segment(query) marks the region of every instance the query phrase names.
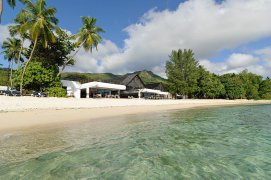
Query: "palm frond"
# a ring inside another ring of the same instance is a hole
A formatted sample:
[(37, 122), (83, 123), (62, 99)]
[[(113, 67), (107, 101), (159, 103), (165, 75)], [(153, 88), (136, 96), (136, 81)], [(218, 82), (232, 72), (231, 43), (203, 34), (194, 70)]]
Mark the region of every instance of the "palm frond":
[(8, 61), (15, 60), (15, 63), (19, 58), (19, 54), (21, 47), (22, 44), (20, 40), (16, 38), (7, 38), (3, 43), (2, 47), (3, 51), (0, 53), (4, 54), (4, 59), (7, 59)]
[(23, 0), (26, 5), (26, 8), (21, 11), (16, 18), (18, 20), (17, 21), (21, 22), (20, 33), (29, 33), (29, 38), (33, 41), (39, 39), (46, 48), (48, 44), (48, 42), (55, 42), (56, 40), (55, 34), (53, 32), (54, 30), (57, 31), (60, 29), (56, 26), (58, 20), (55, 16), (56, 12), (56, 9), (52, 7), (46, 7), (46, 1), (44, 0), (38, 0), (34, 3), (33, 4), (31, 0)]
[(103, 40), (99, 34), (105, 32), (103, 29), (97, 26), (96, 25), (97, 20), (95, 18), (89, 17), (81, 17), (83, 25), (79, 32), (76, 36), (78, 38), (77, 43), (77, 45), (83, 43), (83, 49), (84, 47), (85, 51), (89, 51), (92, 52), (92, 48), (95, 47), (97, 51), (98, 44)]
[(9, 5), (10, 6), (13, 8), (16, 6), (16, 0), (9, 0), (7, 1)]

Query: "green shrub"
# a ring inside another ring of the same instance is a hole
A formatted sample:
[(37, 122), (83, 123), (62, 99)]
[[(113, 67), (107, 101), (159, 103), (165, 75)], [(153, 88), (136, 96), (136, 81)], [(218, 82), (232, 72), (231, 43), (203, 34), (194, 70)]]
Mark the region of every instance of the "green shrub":
[(66, 97), (66, 90), (60, 87), (50, 87), (52, 88), (48, 88), (46, 92), (47, 93), (49, 97)]

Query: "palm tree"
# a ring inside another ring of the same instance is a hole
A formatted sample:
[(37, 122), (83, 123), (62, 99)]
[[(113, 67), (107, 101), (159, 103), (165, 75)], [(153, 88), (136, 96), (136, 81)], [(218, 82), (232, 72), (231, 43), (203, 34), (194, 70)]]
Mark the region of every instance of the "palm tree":
[(96, 25), (96, 21), (98, 21), (94, 18), (88, 17), (84, 17), (80, 18), (82, 19), (83, 26), (80, 30), (78, 34), (74, 35), (75, 36), (73, 37), (78, 39), (76, 44), (78, 48), (72, 56), (66, 61), (62, 67), (62, 70), (59, 72), (58, 77), (65, 68), (68, 63), (73, 60), (73, 59), (78, 52), (83, 47), (85, 51), (89, 51), (92, 52), (93, 45), (97, 50), (98, 45), (102, 40), (102, 39), (99, 34), (100, 33), (104, 32), (104, 30)]
[(5, 51), (1, 52), (5, 54), (4, 59), (7, 59), (9, 61), (10, 75), (10, 86), (12, 89), (13, 85), (12, 81), (13, 71), (13, 64), (14, 62), (17, 63), (22, 60), (22, 59), (19, 54), (20, 54), (21, 44), (21, 40), (14, 38), (8, 38), (7, 40), (3, 42), (3, 44), (2, 49)]
[(28, 60), (26, 62), (21, 76), (20, 91), (21, 95), (22, 93), (24, 75), (28, 65), (32, 59), (38, 41), (46, 48), (48, 44), (48, 42), (56, 42), (56, 38), (53, 32), (53, 30), (57, 30), (58, 32), (59, 28), (56, 25), (58, 21), (55, 17), (56, 11), (56, 9), (51, 7), (45, 7), (47, 6), (45, 0), (36, 0), (36, 1), (35, 5), (31, 0), (25, 0), (26, 5), (26, 9), (23, 9), (18, 16), (19, 16), (23, 19), (26, 19), (26, 23), (25, 21), (21, 26), (20, 30), (20, 34), (24, 34), (28, 33), (29, 37), (33, 44), (33, 47)]
[[(22, 41), (18, 59), (23, 60), (21, 57), (23, 52), (25, 48), (24, 49), (24, 44), (27, 37), (28, 39), (27, 33), (23, 33), (21, 27), (22, 29), (22, 24), (26, 23), (27, 22), (27, 18), (23, 17), (22, 17), (18, 15), (14, 20), (17, 24), (9, 26), (9, 31), (11, 36), (13, 37), (17, 35), (19, 35), (21, 37), (21, 41)], [(22, 61), (18, 61), (18, 68), (22, 67), (21, 66), (21, 62), (24, 62)]]

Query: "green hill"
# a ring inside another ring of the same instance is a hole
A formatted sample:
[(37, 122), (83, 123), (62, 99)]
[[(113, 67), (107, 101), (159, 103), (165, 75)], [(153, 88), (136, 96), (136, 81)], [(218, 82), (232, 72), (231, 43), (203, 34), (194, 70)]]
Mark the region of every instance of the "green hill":
[(141, 71), (135, 73), (139, 73), (140, 78), (142, 79), (145, 84), (160, 83), (164, 83), (164, 85), (167, 81), (167, 80), (155, 74), (151, 71), (150, 71), (145, 70)]
[(0, 86), (7, 86), (9, 82), (9, 78), (8, 77), (9, 73), (8, 69), (4, 68), (0, 68)]
[[(123, 81), (128, 75), (132, 74), (134, 73), (127, 73), (128, 74), (122, 75), (117, 75), (110, 73), (80, 73), (68, 72), (70, 73), (65, 72), (67, 73), (62, 73), (62, 79), (67, 80), (80, 81), (78, 82), (84, 83), (92, 81), (98, 81), (112, 83), (119, 83)], [(143, 70), (145, 71), (141, 71), (133, 72), (136, 73), (138, 73), (141, 78), (145, 84), (157, 83), (161, 82), (162, 83), (166, 83), (166, 79), (163, 78), (153, 73), (154, 72)]]
[(115, 75), (111, 73), (84, 73), (70, 72), (66, 72), (61, 74), (61, 79), (67, 80), (78, 81), (82, 83), (90, 82), (91, 81), (95, 81), (110, 82), (112, 83), (118, 81), (121, 77), (122, 76)]

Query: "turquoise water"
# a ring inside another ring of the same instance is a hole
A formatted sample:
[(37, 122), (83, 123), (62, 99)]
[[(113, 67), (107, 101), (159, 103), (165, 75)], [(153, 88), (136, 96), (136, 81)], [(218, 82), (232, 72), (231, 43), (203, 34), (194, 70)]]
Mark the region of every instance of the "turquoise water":
[(92, 122), (84, 122), (79, 125), (66, 125), (44, 129), (39, 129), (0, 134), (0, 179), (110, 179), (197, 179), (271, 179), (271, 105), (262, 105), (260, 106), (248, 106), (211, 108), (164, 112), (151, 114), (125, 116)]

